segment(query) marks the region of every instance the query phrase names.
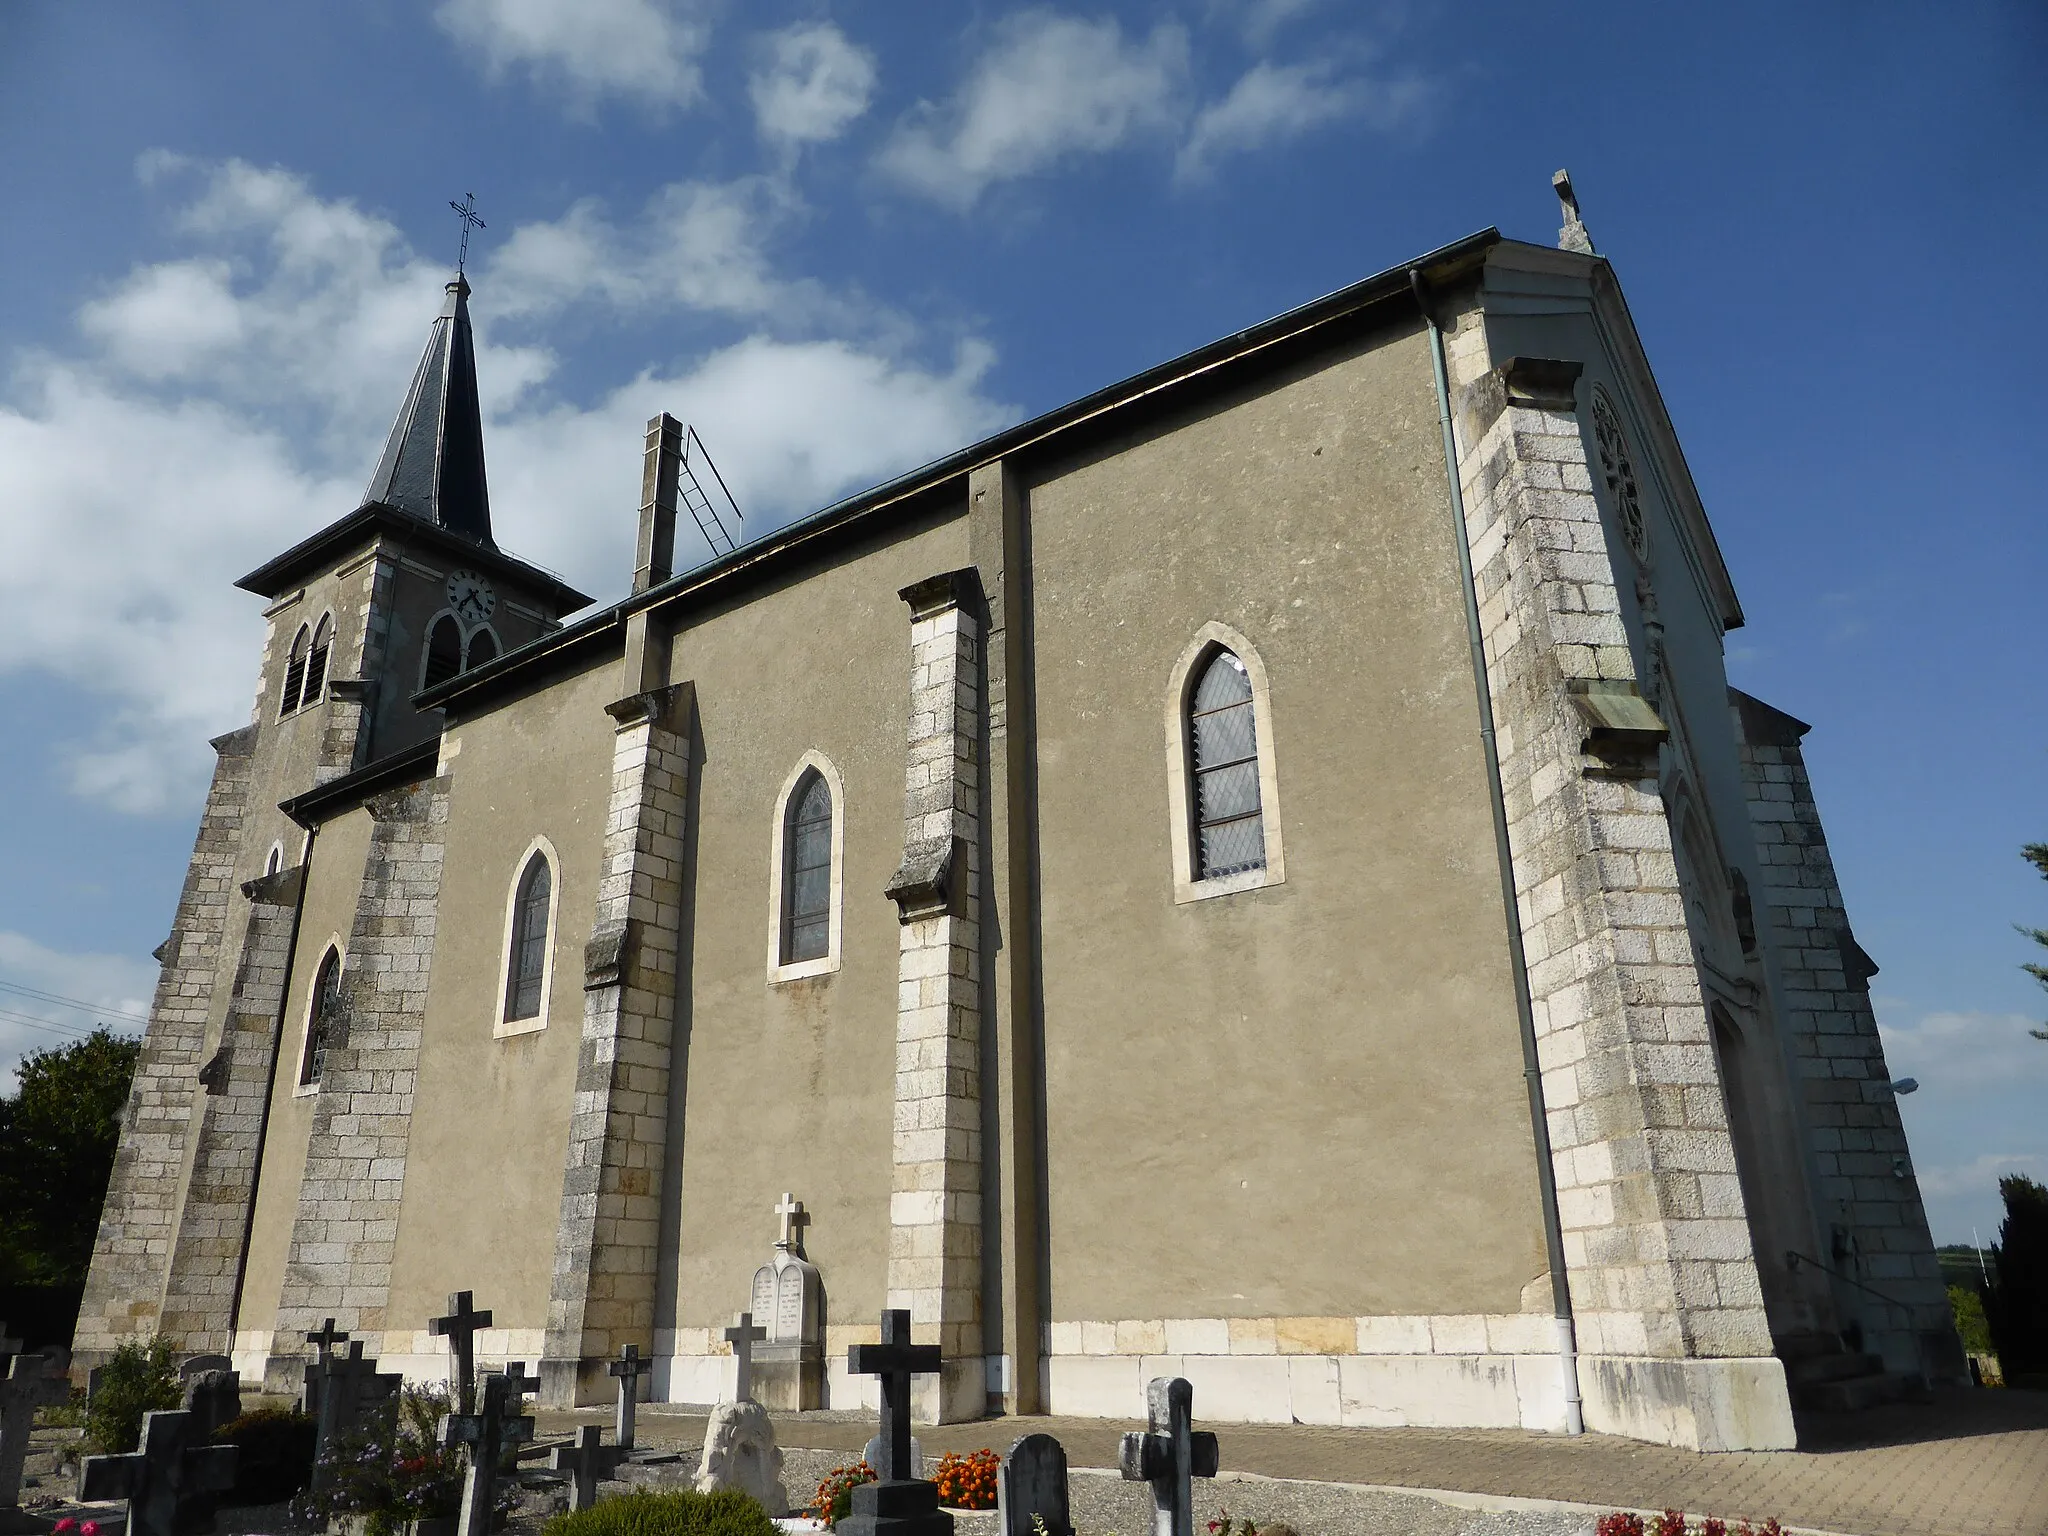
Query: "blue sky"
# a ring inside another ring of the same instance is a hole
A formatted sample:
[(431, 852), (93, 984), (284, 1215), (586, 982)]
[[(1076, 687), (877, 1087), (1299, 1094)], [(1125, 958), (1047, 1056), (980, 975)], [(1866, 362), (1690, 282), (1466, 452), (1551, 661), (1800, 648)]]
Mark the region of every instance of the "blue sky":
[(437, 304), (458, 234), (446, 202), (473, 190), (487, 223), (471, 254), (499, 538), (608, 599), (629, 571), (640, 423), (665, 407), (700, 427), (757, 532), (860, 486), (1479, 227), (1554, 240), (1551, 170), (1570, 167), (1596, 243), (1616, 264), (1750, 617), (1728, 641), (1731, 680), (1816, 725), (1807, 748), (1858, 937), (1884, 969), (1874, 985), (1894, 1067), (1924, 1083), (1905, 1108), (1938, 1240), (1992, 1231), (1999, 1171), (2048, 1172), (2048, 1048), (2024, 1033), (2047, 1012), (2014, 921), (2048, 925), (2048, 892), (2016, 850), (2047, 835), (2039, 452), (2048, 22), (2039, 6), (1355, 4), (1286, 0), (1026, 7), (631, 0), (380, 0), (159, 5), (20, 0), (0, 8), (0, 985), (0, 1067), (61, 1031), (146, 1009), (211, 759), (204, 740), (247, 719), (261, 624), (232, 578), (355, 505)]

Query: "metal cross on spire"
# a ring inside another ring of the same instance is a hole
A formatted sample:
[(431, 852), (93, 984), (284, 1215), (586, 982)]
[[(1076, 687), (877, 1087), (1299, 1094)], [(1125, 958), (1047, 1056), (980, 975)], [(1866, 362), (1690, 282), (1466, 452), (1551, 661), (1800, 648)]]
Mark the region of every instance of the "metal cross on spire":
[(488, 227), (475, 211), (473, 192), (465, 194), (465, 200), (461, 203), (450, 201), (449, 206), (459, 217), (463, 225), (458, 260), (458, 276), (462, 275), (466, 264), (467, 245), (471, 229)]

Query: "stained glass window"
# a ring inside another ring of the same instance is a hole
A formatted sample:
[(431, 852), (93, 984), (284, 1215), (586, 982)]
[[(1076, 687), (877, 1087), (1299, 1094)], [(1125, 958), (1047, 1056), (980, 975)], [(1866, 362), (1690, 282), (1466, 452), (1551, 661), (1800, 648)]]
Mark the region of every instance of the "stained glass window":
[(830, 786), (816, 768), (808, 770), (789, 796), (784, 835), (783, 922), (782, 960), (785, 964), (825, 957), (829, 949), (831, 851), (833, 810)]
[(549, 913), (551, 898), (551, 873), (546, 857), (537, 851), (528, 862), (516, 894), (505, 1013), (507, 1022), (532, 1018), (539, 1015), (546, 966)]
[(1196, 879), (1207, 879), (1265, 867), (1266, 862), (1253, 689), (1243, 662), (1232, 652), (1220, 649), (1211, 656), (1196, 685), (1190, 709), (1190, 740), (1195, 782), (1196, 844)]
[(301, 1086), (315, 1085), (320, 1081), (336, 1015), (339, 995), (341, 961), (338, 952), (330, 948), (323, 959), (315, 980), (314, 997), (300, 1079)]

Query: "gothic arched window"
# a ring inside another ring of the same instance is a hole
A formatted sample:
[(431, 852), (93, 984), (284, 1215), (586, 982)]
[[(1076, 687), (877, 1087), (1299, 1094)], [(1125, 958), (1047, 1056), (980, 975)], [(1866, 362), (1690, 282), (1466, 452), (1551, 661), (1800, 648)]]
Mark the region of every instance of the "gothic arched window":
[(535, 1018), (541, 1014), (547, 966), (552, 884), (551, 868), (545, 853), (537, 850), (530, 856), (516, 888), (507, 971), (504, 1018), (508, 1022)]
[(298, 707), (309, 707), (320, 699), (324, 687), (335, 625), (331, 615), (323, 615), (314, 629), (306, 662), (303, 687)]
[(299, 1077), (300, 1087), (315, 1087), (320, 1081), (338, 1010), (341, 970), (341, 959), (338, 949), (329, 947), (316, 974)]
[(495, 659), (501, 651), (495, 634), (486, 627), (470, 637), (464, 664), (464, 671), (482, 666)]
[(280, 718), (298, 709), (306, 674), (310, 635), (309, 627), (301, 625), (291, 645), (280, 698), (278, 713)]
[(833, 800), (830, 786), (816, 768), (809, 768), (801, 778), (787, 800), (783, 841), (784, 861), (783, 882), (782, 961), (785, 965), (826, 957), (830, 936)]
[(1204, 665), (1190, 699), (1189, 740), (1195, 792), (1195, 879), (1209, 879), (1262, 868), (1266, 862), (1263, 813), (1260, 788), (1256, 714), (1252, 684), (1243, 661), (1229, 650), (1218, 648)]
[(458, 675), (462, 669), (463, 647), (460, 626), (452, 615), (444, 614), (435, 620), (429, 630), (422, 676), (422, 688), (432, 688)]

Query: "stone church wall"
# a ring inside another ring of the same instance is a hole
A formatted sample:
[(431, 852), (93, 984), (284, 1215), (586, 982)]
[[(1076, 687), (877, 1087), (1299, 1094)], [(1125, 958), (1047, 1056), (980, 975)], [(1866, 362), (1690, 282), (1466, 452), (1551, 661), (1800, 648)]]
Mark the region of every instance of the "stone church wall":
[[(1050, 1220), (1049, 1406), (1054, 1412), (1136, 1413), (1147, 1374), (1182, 1369), (1233, 1416), (1338, 1422), (1347, 1395), (1355, 1422), (1464, 1411), (1468, 1422), (1513, 1423), (1558, 1412), (1554, 1354), (1531, 1365), (1518, 1398), (1515, 1354), (1551, 1350), (1548, 1316), (1521, 1317), (1526, 1290), (1546, 1272), (1536, 1172), (1428, 353), (1418, 327), (1315, 361), (1040, 480), (1029, 489), (1035, 592)], [(1177, 661), (1212, 621), (1244, 635), (1270, 679), (1271, 716), (1258, 722), (1275, 760), (1285, 879), (1257, 890), (1177, 902), (1168, 791), (1170, 685)]]

